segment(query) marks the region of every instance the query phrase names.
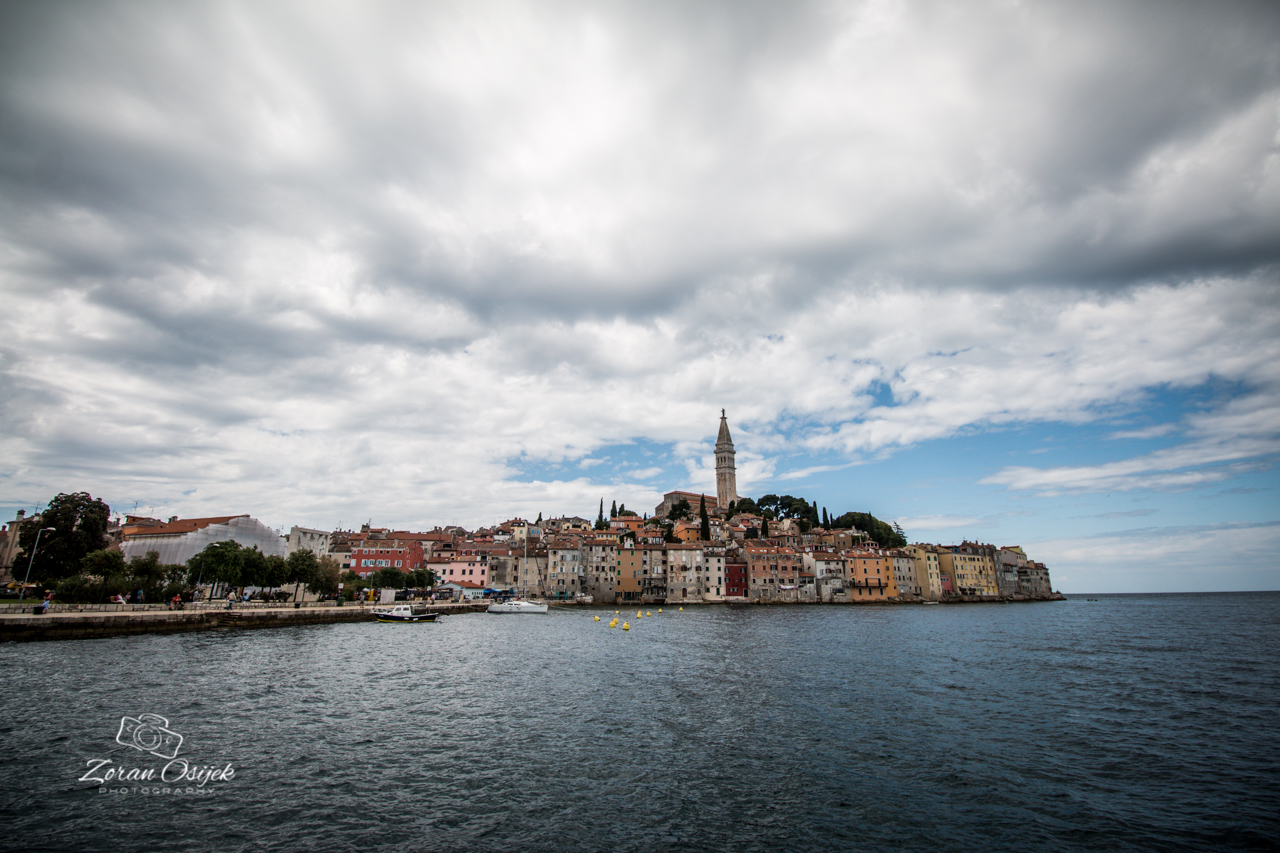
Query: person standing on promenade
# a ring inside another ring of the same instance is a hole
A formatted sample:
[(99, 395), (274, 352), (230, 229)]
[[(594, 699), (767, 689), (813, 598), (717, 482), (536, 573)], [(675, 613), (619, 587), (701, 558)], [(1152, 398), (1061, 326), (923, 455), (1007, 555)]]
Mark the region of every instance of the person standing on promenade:
[(235, 601), (235, 596), (234, 591), (229, 591), (226, 599), (227, 603), (226, 607), (227, 611), (232, 609)]
[(46, 594), (42, 603), (42, 614), (47, 614), (51, 606), (53, 597), (53, 591), (46, 591)]

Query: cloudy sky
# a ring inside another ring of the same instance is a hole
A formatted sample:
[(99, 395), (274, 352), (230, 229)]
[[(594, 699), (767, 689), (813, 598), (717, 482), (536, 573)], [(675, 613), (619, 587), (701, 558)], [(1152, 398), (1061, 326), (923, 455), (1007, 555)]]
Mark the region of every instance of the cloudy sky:
[(275, 527), (483, 525), (515, 515), (594, 514), (601, 498), (648, 512), (670, 488), (714, 489), (712, 446), (722, 406), (737, 440), (740, 493), (804, 495), (835, 513), (858, 509), (901, 522), (913, 541), (1022, 543), (1066, 592), (1280, 589), (1280, 7), (1267, 3), (978, 2), (5, 3), (0, 28), (0, 510), (32, 509), (62, 491), (88, 490), (119, 511), (188, 516), (249, 512)]

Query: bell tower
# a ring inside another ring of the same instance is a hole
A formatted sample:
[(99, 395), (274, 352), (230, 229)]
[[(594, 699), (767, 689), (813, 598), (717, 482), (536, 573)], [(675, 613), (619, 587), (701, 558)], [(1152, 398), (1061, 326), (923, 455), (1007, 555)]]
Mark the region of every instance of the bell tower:
[(724, 409), (723, 408), (715, 449), (717, 496), (717, 508), (722, 511), (727, 510), (730, 502), (737, 501), (736, 480), (735, 450), (730, 434)]

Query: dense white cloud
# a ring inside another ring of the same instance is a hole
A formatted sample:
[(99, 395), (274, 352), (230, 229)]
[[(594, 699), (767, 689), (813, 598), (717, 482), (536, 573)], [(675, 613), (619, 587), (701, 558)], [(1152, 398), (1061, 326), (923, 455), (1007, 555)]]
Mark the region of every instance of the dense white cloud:
[[(242, 4), (9, 4), (0, 15), (0, 437), (2, 501), (16, 507), (79, 487), (183, 514), (250, 510), (275, 523), (478, 523), (516, 512), (587, 511), (604, 491), (646, 508), (668, 487), (714, 487), (711, 447), (719, 408), (729, 409), (739, 449), (739, 490), (752, 495), (956, 435), (1029, 423), (1110, 424), (1115, 442), (1164, 441), (1121, 458), (1035, 468), (993, 461), (985, 484), (1034, 493), (1180, 489), (1268, 467), (1280, 451), (1280, 158), (1280, 19), (1271, 5), (865, 3), (787, 4)], [(1133, 421), (1153, 395), (1215, 386), (1228, 388), (1194, 413), (1151, 424)], [(934, 519), (990, 519), (998, 513), (968, 506)], [(665, 458), (628, 457), (639, 441), (671, 451)]]

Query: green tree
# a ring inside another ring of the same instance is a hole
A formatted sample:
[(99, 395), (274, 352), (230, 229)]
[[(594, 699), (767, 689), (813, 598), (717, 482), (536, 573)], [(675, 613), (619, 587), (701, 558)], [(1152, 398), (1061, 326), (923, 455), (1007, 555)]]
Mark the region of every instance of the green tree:
[(288, 568), (284, 557), (275, 554), (265, 556), (261, 585), (274, 590), (287, 582), (288, 574)]
[(709, 517), (706, 508), (705, 495), (700, 497), (699, 517), (700, 521), (700, 540), (709, 542), (711, 539)]
[(343, 585), (343, 594), (349, 600), (353, 600), (364, 590), (369, 589), (369, 582), (351, 570), (341, 574), (340, 581)]
[[(21, 550), (15, 555), (14, 566), (21, 566), (24, 574), (29, 561), (31, 566), (30, 576), (33, 581), (50, 581), (69, 577), (78, 573), (85, 555), (106, 547), (107, 542), (105, 534), (111, 509), (104, 503), (85, 492), (57, 495), (40, 515), (38, 522), (33, 518), (22, 525), (18, 533)], [(39, 545), (33, 562), (30, 556), (40, 530), (53, 527), (52, 531), (39, 535)]]
[(764, 517), (761, 522), (759, 535), (761, 539), (765, 539), (769, 538), (768, 518)]
[(397, 568), (388, 566), (381, 569), (371, 578), (375, 587), (382, 588), (403, 589), (407, 585), (408, 577), (402, 570)]
[(209, 544), (200, 552), (189, 559), (187, 565), (199, 585), (206, 582), (215, 585), (213, 592), (217, 593), (216, 585), (220, 583), (230, 586), (239, 583), (244, 564), (244, 548), (232, 539)]
[(121, 552), (113, 549), (101, 549), (85, 555), (81, 561), (81, 573), (62, 579), (57, 585), (57, 596), (66, 600), (81, 603), (100, 603), (115, 595), (130, 591), (127, 568)]
[(668, 518), (673, 521), (688, 520), (692, 514), (692, 508), (686, 498), (681, 497), (672, 507), (671, 511), (668, 514)]
[(734, 513), (746, 513), (756, 515), (763, 515), (762, 511), (757, 502), (750, 498), (740, 497), (736, 502), (733, 508)]
[(318, 561), (315, 554), (309, 549), (301, 549), (289, 555), (285, 560), (286, 574), (285, 583), (294, 583), (295, 587), (293, 599), (297, 601), (299, 590), (304, 584), (309, 586), (315, 582), (318, 570)]
[(600, 508), (598, 517), (595, 523), (595, 530), (603, 530), (607, 529), (608, 525), (604, 518), (603, 498), (600, 499)]
[(313, 579), (307, 585), (309, 590), (315, 595), (336, 595), (338, 591), (339, 579), (341, 572), (340, 564), (333, 558), (327, 555), (319, 559)]
[(822, 512), (822, 527), (825, 529), (829, 529), (830, 523), (828, 512), (826, 507), (823, 507)]
[[(81, 573), (94, 576), (101, 577), (126, 574), (126, 565), (122, 552), (112, 549), (100, 549), (84, 556), (81, 561)], [(156, 561), (158, 564), (158, 553), (153, 551), (147, 555), (156, 554)]]
[(244, 550), (243, 555), (244, 557), (239, 585), (244, 586), (267, 587), (267, 569), (266, 556), (255, 546)]
[(867, 533), (874, 542), (883, 546), (892, 547), (902, 547), (907, 544), (905, 535), (888, 524), (876, 518), (869, 513), (855, 512), (847, 512), (832, 521), (833, 529), (856, 529)]
[(137, 588), (143, 589), (146, 601), (152, 602), (159, 601), (162, 597), (166, 584), (169, 567), (160, 563), (159, 553), (155, 550), (151, 550), (141, 557), (136, 557), (128, 562), (128, 570), (132, 577), (133, 585)]
[(617, 505), (616, 500), (611, 503), (610, 516), (611, 519), (615, 519), (618, 514), (618, 509)]

